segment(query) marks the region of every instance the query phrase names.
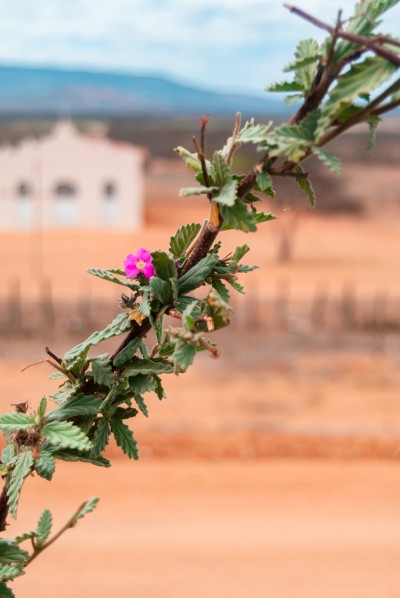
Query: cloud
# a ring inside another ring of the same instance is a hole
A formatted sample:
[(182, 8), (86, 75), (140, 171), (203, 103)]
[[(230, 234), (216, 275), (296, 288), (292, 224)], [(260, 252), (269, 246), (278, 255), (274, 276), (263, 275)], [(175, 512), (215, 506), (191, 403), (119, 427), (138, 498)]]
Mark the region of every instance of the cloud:
[[(312, 35), (321, 38), (325, 35), (289, 12), (276, 0), (188, 0), (71, 0), (20, 0), (16, 2), (0, 0), (0, 34), (2, 41), (0, 49), (0, 62), (39, 64), (75, 67), (163, 73), (176, 79), (211, 88), (249, 92), (259, 92), (265, 84), (279, 78), (280, 69), (291, 59), (294, 46), (299, 39)], [(305, 10), (334, 24), (340, 0), (299, 0), (298, 4)], [(392, 11), (391, 26), (400, 15), (400, 6)]]

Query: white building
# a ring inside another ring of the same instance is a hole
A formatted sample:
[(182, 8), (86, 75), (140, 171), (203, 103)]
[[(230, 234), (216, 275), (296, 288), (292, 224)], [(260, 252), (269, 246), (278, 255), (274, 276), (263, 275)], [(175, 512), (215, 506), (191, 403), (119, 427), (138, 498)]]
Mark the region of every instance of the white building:
[(36, 230), (72, 227), (87, 229), (111, 228), (133, 230), (141, 226), (143, 219), (144, 171), (146, 151), (142, 148), (107, 140), (103, 137), (83, 135), (68, 121), (60, 121), (50, 135), (38, 140), (28, 138), (16, 146), (0, 147), (0, 230)]

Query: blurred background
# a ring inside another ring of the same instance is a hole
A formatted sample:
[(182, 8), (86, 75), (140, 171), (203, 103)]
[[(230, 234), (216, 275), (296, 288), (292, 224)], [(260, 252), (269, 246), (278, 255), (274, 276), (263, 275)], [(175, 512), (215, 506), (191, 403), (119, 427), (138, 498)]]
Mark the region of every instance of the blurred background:
[[(14, 585), (17, 596), (141, 596), (151, 598), (226, 597), (392, 597), (400, 595), (399, 557), (400, 360), (399, 193), (400, 113), (388, 116), (379, 128), (376, 148), (367, 152), (368, 132), (365, 127), (352, 131), (329, 147), (344, 161), (340, 178), (320, 164), (308, 162), (319, 205), (311, 211), (292, 180), (278, 181), (276, 198), (265, 202), (264, 211), (272, 211), (279, 219), (260, 226), (256, 235), (228, 231), (222, 238), (226, 254), (243, 242), (251, 246), (247, 262), (261, 268), (243, 277), (247, 296), (234, 297), (233, 325), (215, 335), (222, 354), (218, 361), (201, 354), (187, 375), (165, 380), (168, 400), (149, 399), (150, 419), (138, 418), (133, 426), (142, 458), (130, 463), (111, 446), (108, 453), (117, 461), (110, 470), (95, 470), (84, 464), (61, 464), (53, 482), (30, 480), (21, 501), (19, 517), (9, 536), (32, 527), (45, 506), (53, 509), (59, 527), (73, 507), (95, 493), (102, 497), (98, 510), (33, 564)], [(209, 114), (206, 144), (210, 157), (232, 133), (236, 111), (260, 121), (284, 122), (294, 110), (275, 95), (264, 93), (263, 87), (280, 79), (298, 40), (312, 36), (322, 40), (322, 34), (271, 0), (228, 1), (130, 0), (17, 3), (0, 0), (0, 232), (1, 258), (0, 299), (0, 360), (2, 412), (13, 403), (28, 400), (33, 408), (57, 387), (45, 363), (21, 372), (24, 367), (43, 358), (47, 345), (59, 356), (118, 314), (119, 288), (86, 274), (87, 267), (120, 268), (125, 257), (140, 247), (167, 249), (170, 236), (185, 222), (202, 222), (209, 212), (203, 199), (179, 197), (179, 188), (193, 185), (193, 179), (173, 150), (179, 144), (190, 150), (202, 116)], [(303, 0), (300, 7), (333, 24), (339, 8), (352, 9), (333, 0)], [(400, 11), (397, 6), (386, 19), (381, 29), (399, 35)], [(253, 164), (255, 153), (248, 149), (239, 155), (234, 168), (243, 173)]]

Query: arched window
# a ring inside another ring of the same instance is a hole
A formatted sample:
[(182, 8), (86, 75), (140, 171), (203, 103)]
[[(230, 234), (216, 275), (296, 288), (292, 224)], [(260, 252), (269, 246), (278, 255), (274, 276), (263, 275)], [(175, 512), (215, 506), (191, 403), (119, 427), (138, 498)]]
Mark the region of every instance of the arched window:
[(59, 226), (66, 227), (75, 226), (79, 224), (79, 213), (80, 209), (79, 204), (79, 190), (75, 183), (68, 181), (61, 181), (54, 186), (54, 197), (55, 201), (54, 210), (54, 223)]
[(33, 191), (32, 187), (30, 183), (25, 181), (21, 181), (17, 186), (16, 193), (19, 198), (24, 198), (29, 197), (33, 195)]
[(117, 192), (116, 186), (113, 182), (109, 182), (104, 185), (103, 190), (103, 195), (106, 200), (110, 200), (110, 201), (116, 198)]

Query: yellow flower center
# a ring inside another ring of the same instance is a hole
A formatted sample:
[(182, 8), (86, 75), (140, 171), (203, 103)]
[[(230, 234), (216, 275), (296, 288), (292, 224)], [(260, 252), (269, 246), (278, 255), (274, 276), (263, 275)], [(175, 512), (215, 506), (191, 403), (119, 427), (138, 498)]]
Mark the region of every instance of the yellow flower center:
[(145, 261), (141, 260), (138, 260), (136, 263), (136, 267), (140, 270), (145, 270), (143, 269), (147, 266), (146, 265)]

